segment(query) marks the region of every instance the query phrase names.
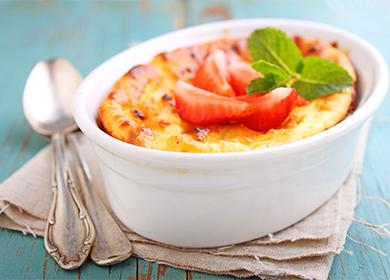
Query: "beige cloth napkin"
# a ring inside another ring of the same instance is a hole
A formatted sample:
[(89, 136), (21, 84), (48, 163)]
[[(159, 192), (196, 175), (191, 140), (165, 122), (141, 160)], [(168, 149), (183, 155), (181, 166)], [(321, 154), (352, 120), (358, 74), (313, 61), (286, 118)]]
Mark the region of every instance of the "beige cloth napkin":
[[(146, 239), (121, 225), (128, 237), (133, 243), (135, 255), (148, 260), (180, 268), (217, 274), (224, 274), (242, 277), (257, 276), (267, 278), (297, 277), (305, 279), (327, 279), (334, 255), (342, 251), (347, 230), (351, 222), (356, 200), (356, 179), (360, 171), (368, 125), (363, 130), (358, 149), (354, 166), (347, 180), (330, 200), (309, 216), (286, 229), (262, 238), (244, 243), (221, 248), (205, 249), (190, 249), (176, 248)], [(51, 198), (50, 172), (51, 156), (51, 150), (49, 146), (43, 149), (33, 158), (0, 185), (0, 227), (21, 231), (42, 237), (45, 226)], [(89, 142), (80, 132), (76, 137), (93, 174), (94, 186), (104, 199), (103, 183), (96, 161), (96, 156)]]

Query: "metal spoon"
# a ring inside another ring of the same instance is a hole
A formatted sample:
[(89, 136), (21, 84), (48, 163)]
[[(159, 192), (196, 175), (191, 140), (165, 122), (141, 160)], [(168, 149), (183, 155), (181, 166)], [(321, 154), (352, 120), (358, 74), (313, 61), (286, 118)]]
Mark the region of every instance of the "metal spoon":
[[(74, 179), (80, 179), (72, 182), (77, 182), (83, 192), (88, 212), (95, 225), (96, 235), (96, 242), (92, 248), (91, 257), (97, 264), (104, 265), (110, 265), (127, 259), (132, 254), (132, 248), (131, 243), (116, 223), (96, 192), (91, 191), (91, 182), (90, 173), (77, 147), (78, 146), (74, 135), (69, 135), (68, 140), (73, 156), (68, 155), (68, 159), (73, 160), (72, 168), (68, 168), (70, 176)], [(39, 116), (43, 106), (35, 92), (37, 88), (42, 90), (42, 84), (45, 82), (53, 93), (45, 95), (55, 96), (59, 100), (53, 103), (57, 104), (48, 104), (44, 107), (61, 107), (61, 111), (57, 115), (63, 116), (66, 120), (67, 125), (62, 125), (63, 122), (54, 122), (64, 128), (60, 131), (71, 132), (77, 128), (71, 112), (71, 105), (75, 91), (81, 80), (81, 76), (70, 63), (62, 59), (39, 62), (34, 68), (26, 84), (24, 102), (25, 113), (31, 124), (38, 132), (44, 135), (50, 135), (45, 128), (43, 118)], [(76, 268), (82, 264), (81, 260), (87, 257), (91, 248), (90, 246), (81, 253), (80, 262), (70, 268)], [(86, 218), (84, 225), (90, 229), (94, 230), (89, 218)], [(78, 228), (79, 234), (83, 234), (83, 230), (79, 224)], [(42, 99), (47, 100), (51, 98), (46, 96), (41, 95)], [(53, 113), (47, 113), (47, 115), (56, 115), (56, 109)], [(62, 242), (62, 246), (68, 246), (68, 242)], [(75, 247), (74, 254), (80, 247), (79, 245)], [(34, 102), (38, 103), (33, 106)]]
[(60, 59), (53, 59), (37, 63), (30, 74), (26, 83), (23, 96), (23, 108), (28, 121), (35, 131), (46, 137), (51, 137), (53, 151), (52, 184), (53, 197), (44, 236), (44, 243), (47, 251), (63, 269), (75, 269), (82, 265), (88, 256), (95, 239), (95, 232), (93, 224), (84, 207), (77, 191), (75, 177), (69, 168), (65, 153), (65, 134), (78, 129), (72, 117), (71, 107), (73, 94), (81, 81), (81, 76), (67, 61)]

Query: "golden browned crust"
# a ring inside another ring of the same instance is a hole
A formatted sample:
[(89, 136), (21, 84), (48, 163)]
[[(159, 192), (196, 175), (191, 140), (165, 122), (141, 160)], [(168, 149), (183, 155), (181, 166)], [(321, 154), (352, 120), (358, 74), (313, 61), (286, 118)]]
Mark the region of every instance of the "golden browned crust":
[[(203, 127), (196, 127), (181, 120), (176, 111), (172, 91), (174, 83), (179, 79), (187, 81), (191, 81), (200, 65), (211, 51), (217, 48), (221, 48), (229, 55), (239, 55), (242, 59), (249, 60), (245, 40), (226, 40), (188, 47), (157, 55), (150, 64), (133, 67), (122, 78), (117, 81), (99, 108), (98, 116), (102, 129), (113, 137), (128, 143), (149, 148), (173, 151), (190, 152), (228, 152), (249, 150), (274, 146), (299, 140), (318, 133), (336, 124), (345, 117), (352, 100), (352, 90), (317, 99), (306, 106), (295, 108), (281, 127), (277, 129), (272, 129), (265, 133), (253, 131), (240, 124), (228, 124)], [(347, 56), (330, 44), (316, 40), (299, 38), (297, 44), (302, 50), (304, 54), (312, 54), (322, 56), (338, 63), (347, 69), (355, 79), (355, 72)]]

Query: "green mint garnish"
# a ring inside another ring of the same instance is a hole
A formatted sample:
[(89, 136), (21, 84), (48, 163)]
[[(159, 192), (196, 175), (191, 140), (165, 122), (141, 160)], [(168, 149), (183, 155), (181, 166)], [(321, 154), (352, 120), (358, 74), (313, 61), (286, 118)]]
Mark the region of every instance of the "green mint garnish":
[(253, 61), (257, 61), (260, 59), (262, 59), (269, 63), (274, 64), (282, 68), (286, 72), (290, 75), (294, 73), (297, 65), (301, 60), (302, 56), (300, 51), (292, 40), (283, 32), (277, 29), (273, 28), (265, 28), (256, 30), (251, 34), (248, 40), (248, 46), (250, 54), (252, 57)]
[(248, 48), (254, 62), (251, 66), (257, 71), (262, 73), (263, 77), (252, 80), (246, 90), (248, 95), (265, 93), (278, 87), (287, 86), (295, 88), (302, 97), (308, 100), (312, 100), (319, 97), (326, 96), (341, 91), (345, 88), (353, 85), (353, 81), (351, 77), (345, 69), (335, 63), (319, 57), (303, 57), (298, 48), (290, 37), (280, 30), (273, 28), (266, 28), (256, 30), (251, 34), (248, 40)]
[(246, 90), (247, 90), (248, 95), (265, 92), (282, 86), (289, 82), (290, 77), (283, 69), (276, 65), (265, 61), (265, 60), (260, 59), (251, 66), (257, 71), (261, 73), (264, 77), (259, 78), (252, 80)]
[(319, 57), (310, 56), (303, 59), (298, 66), (300, 78), (291, 85), (306, 99), (310, 100), (340, 91), (346, 87), (352, 86), (353, 82), (351, 77), (346, 70), (335, 63)]

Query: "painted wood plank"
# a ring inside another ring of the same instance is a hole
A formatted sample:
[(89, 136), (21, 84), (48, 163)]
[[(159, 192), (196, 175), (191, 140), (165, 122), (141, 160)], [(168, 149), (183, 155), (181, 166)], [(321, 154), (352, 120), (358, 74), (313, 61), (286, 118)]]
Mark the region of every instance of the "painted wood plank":
[(138, 259), (138, 268), (137, 272), (138, 278), (140, 280), (150, 280), (154, 279), (169, 280), (182, 280), (186, 279), (186, 275), (187, 275), (186, 271), (178, 269), (173, 268), (162, 264), (158, 264), (146, 261), (142, 259)]
[[(390, 156), (390, 151), (388, 148), (390, 136), (390, 123), (382, 121), (382, 117), (379, 115), (374, 120), (372, 129), (367, 148), (365, 160), (364, 171), (362, 175), (362, 198), (360, 204), (356, 210), (355, 215), (363, 218), (373, 224), (381, 224), (390, 222), (390, 208), (383, 202), (377, 198), (385, 198), (390, 203), (390, 181), (388, 159)], [(365, 246), (357, 244), (349, 240), (346, 245), (346, 250), (353, 252), (353, 256), (344, 253), (336, 257), (331, 273), (332, 276), (335, 280), (340, 275), (347, 277), (353, 275), (358, 279), (388, 279), (390, 276), (390, 262), (389, 258), (379, 254)], [(390, 240), (374, 233), (366, 227), (356, 223), (354, 223), (348, 233), (353, 239), (370, 245), (390, 255)]]
[[(131, 44), (171, 30), (178, 26), (228, 18), (261, 17), (283, 17), (315, 20), (338, 25), (365, 37), (376, 45), (390, 62), (390, 51), (387, 38), (390, 33), (389, 14), (390, 9), (388, 1), (359, 1), (358, 3), (349, 1), (260, 1), (248, 0), (244, 2), (238, 1), (150, 1), (141, 3), (135, 2), (56, 2), (4, 1), (0, 3), (0, 33), (3, 38), (0, 42), (2, 57), (0, 81), (3, 90), (0, 96), (0, 132), (0, 180), (4, 179), (46, 143), (30, 130), (24, 120), (20, 102), (24, 81), (32, 65), (39, 59), (59, 55), (67, 57), (77, 65), (84, 75), (102, 61)], [(65, 272), (58, 268), (52, 260), (45, 255), (41, 240), (4, 230), (0, 230), (0, 272), (3, 278), (47, 278), (120, 279), (124, 278), (135, 279), (138, 273), (147, 275), (150, 267), (151, 279), (157, 279), (159, 270), (164, 270), (156, 264), (152, 264), (132, 258), (122, 264), (106, 268), (98, 268), (90, 262), (81, 271)], [(390, 135), (389, 126), (389, 113), (390, 103), (388, 98), (377, 115), (369, 143), (363, 177), (365, 195), (389, 197), (389, 171), (388, 164), (389, 152), (388, 141)], [(345, 249), (355, 252), (353, 256), (344, 253), (336, 257), (330, 276), (334, 279), (389, 279), (389, 258), (382, 257), (363, 246), (348, 242)], [(363, 200), (356, 214), (374, 223), (389, 221), (389, 210), (381, 203)], [(354, 224), (349, 232), (350, 236), (384, 251), (390, 252), (389, 241), (372, 234), (364, 226)], [(211, 276), (201, 273), (189, 273), (169, 268), (160, 276), (171, 279), (234, 279), (230, 277)], [(376, 18), (368, 23), (361, 19), (367, 17)], [(189, 17), (185, 18), (180, 10), (184, 8)]]
[[(56, 56), (66, 57), (76, 65), (84, 75), (106, 59), (130, 45), (171, 30), (177, 25), (180, 12), (175, 13), (176, 1), (166, 1), (162, 4), (158, 1), (138, 2), (134, 1), (128, 2), (117, 1), (112, 3), (101, 1), (66, 2), (40, 1), (2, 1), (0, 5), (0, 30), (3, 38), (0, 42), (0, 49), (4, 57), (2, 63), (0, 81), (3, 91), (0, 97), (0, 131), (7, 132), (0, 135), (0, 143), (2, 147), (0, 154), (0, 180), (5, 178), (47, 143), (34, 133), (33, 133), (24, 119), (21, 104), (21, 98), (25, 80), (33, 64), (40, 59)], [(38, 278), (123, 279), (137, 279), (137, 258), (132, 258), (121, 264), (110, 267), (98, 267), (89, 262), (80, 270), (69, 272), (62, 271), (43, 250), (42, 240), (7, 231), (0, 230), (0, 254), (5, 251), (4, 243), (8, 244), (9, 252), (18, 251), (18, 256), (3, 253), (0, 269), (1, 278)], [(184, 271), (168, 268), (164, 270), (167, 275), (180, 275), (181, 279), (186, 275)], [(33, 246), (33, 258), (29, 251), (23, 249)], [(156, 271), (163, 271), (158, 265), (152, 264)]]
[[(31, 237), (27, 237), (20, 233), (6, 230), (1, 230), (0, 239), (0, 274), (2, 279), (26, 279), (41, 278), (43, 263), (42, 254), (40, 248), (42, 243), (41, 239), (35, 239)], [(36, 262), (36, 265), (30, 265), (35, 262)]]
[[(298, 0), (288, 1), (279, 0), (269, 1), (261, 1), (249, 0), (244, 2), (240, 1), (212, 1), (189, 1), (187, 10), (191, 11), (188, 21), (189, 25), (230, 18), (262, 18), (266, 17), (289, 18), (312, 20), (340, 26), (357, 34), (373, 43), (382, 53), (388, 62), (390, 62), (389, 40), (384, 38), (385, 34), (390, 34), (390, 1), (311, 1)], [(390, 100), (388, 96), (378, 112), (369, 141), (362, 178), (365, 196), (381, 197), (386, 198), (390, 201), (390, 181), (388, 160), (389, 156), (390, 122)], [(366, 247), (347, 240), (346, 250), (354, 252), (353, 257), (346, 253), (336, 256), (330, 275), (330, 279), (389, 279), (389, 258), (379, 255)], [(356, 215), (363, 217), (373, 223), (381, 223), (390, 222), (390, 211), (383, 203), (370, 201), (363, 199), (356, 211)], [(354, 223), (348, 234), (358, 241), (370, 244), (390, 255), (390, 240), (374, 234), (364, 226)], [(192, 273), (193, 278), (201, 279), (208, 276), (200, 273)], [(375, 21), (362, 21), (361, 18), (375, 18)], [(382, 36), (372, 30), (381, 30)]]

